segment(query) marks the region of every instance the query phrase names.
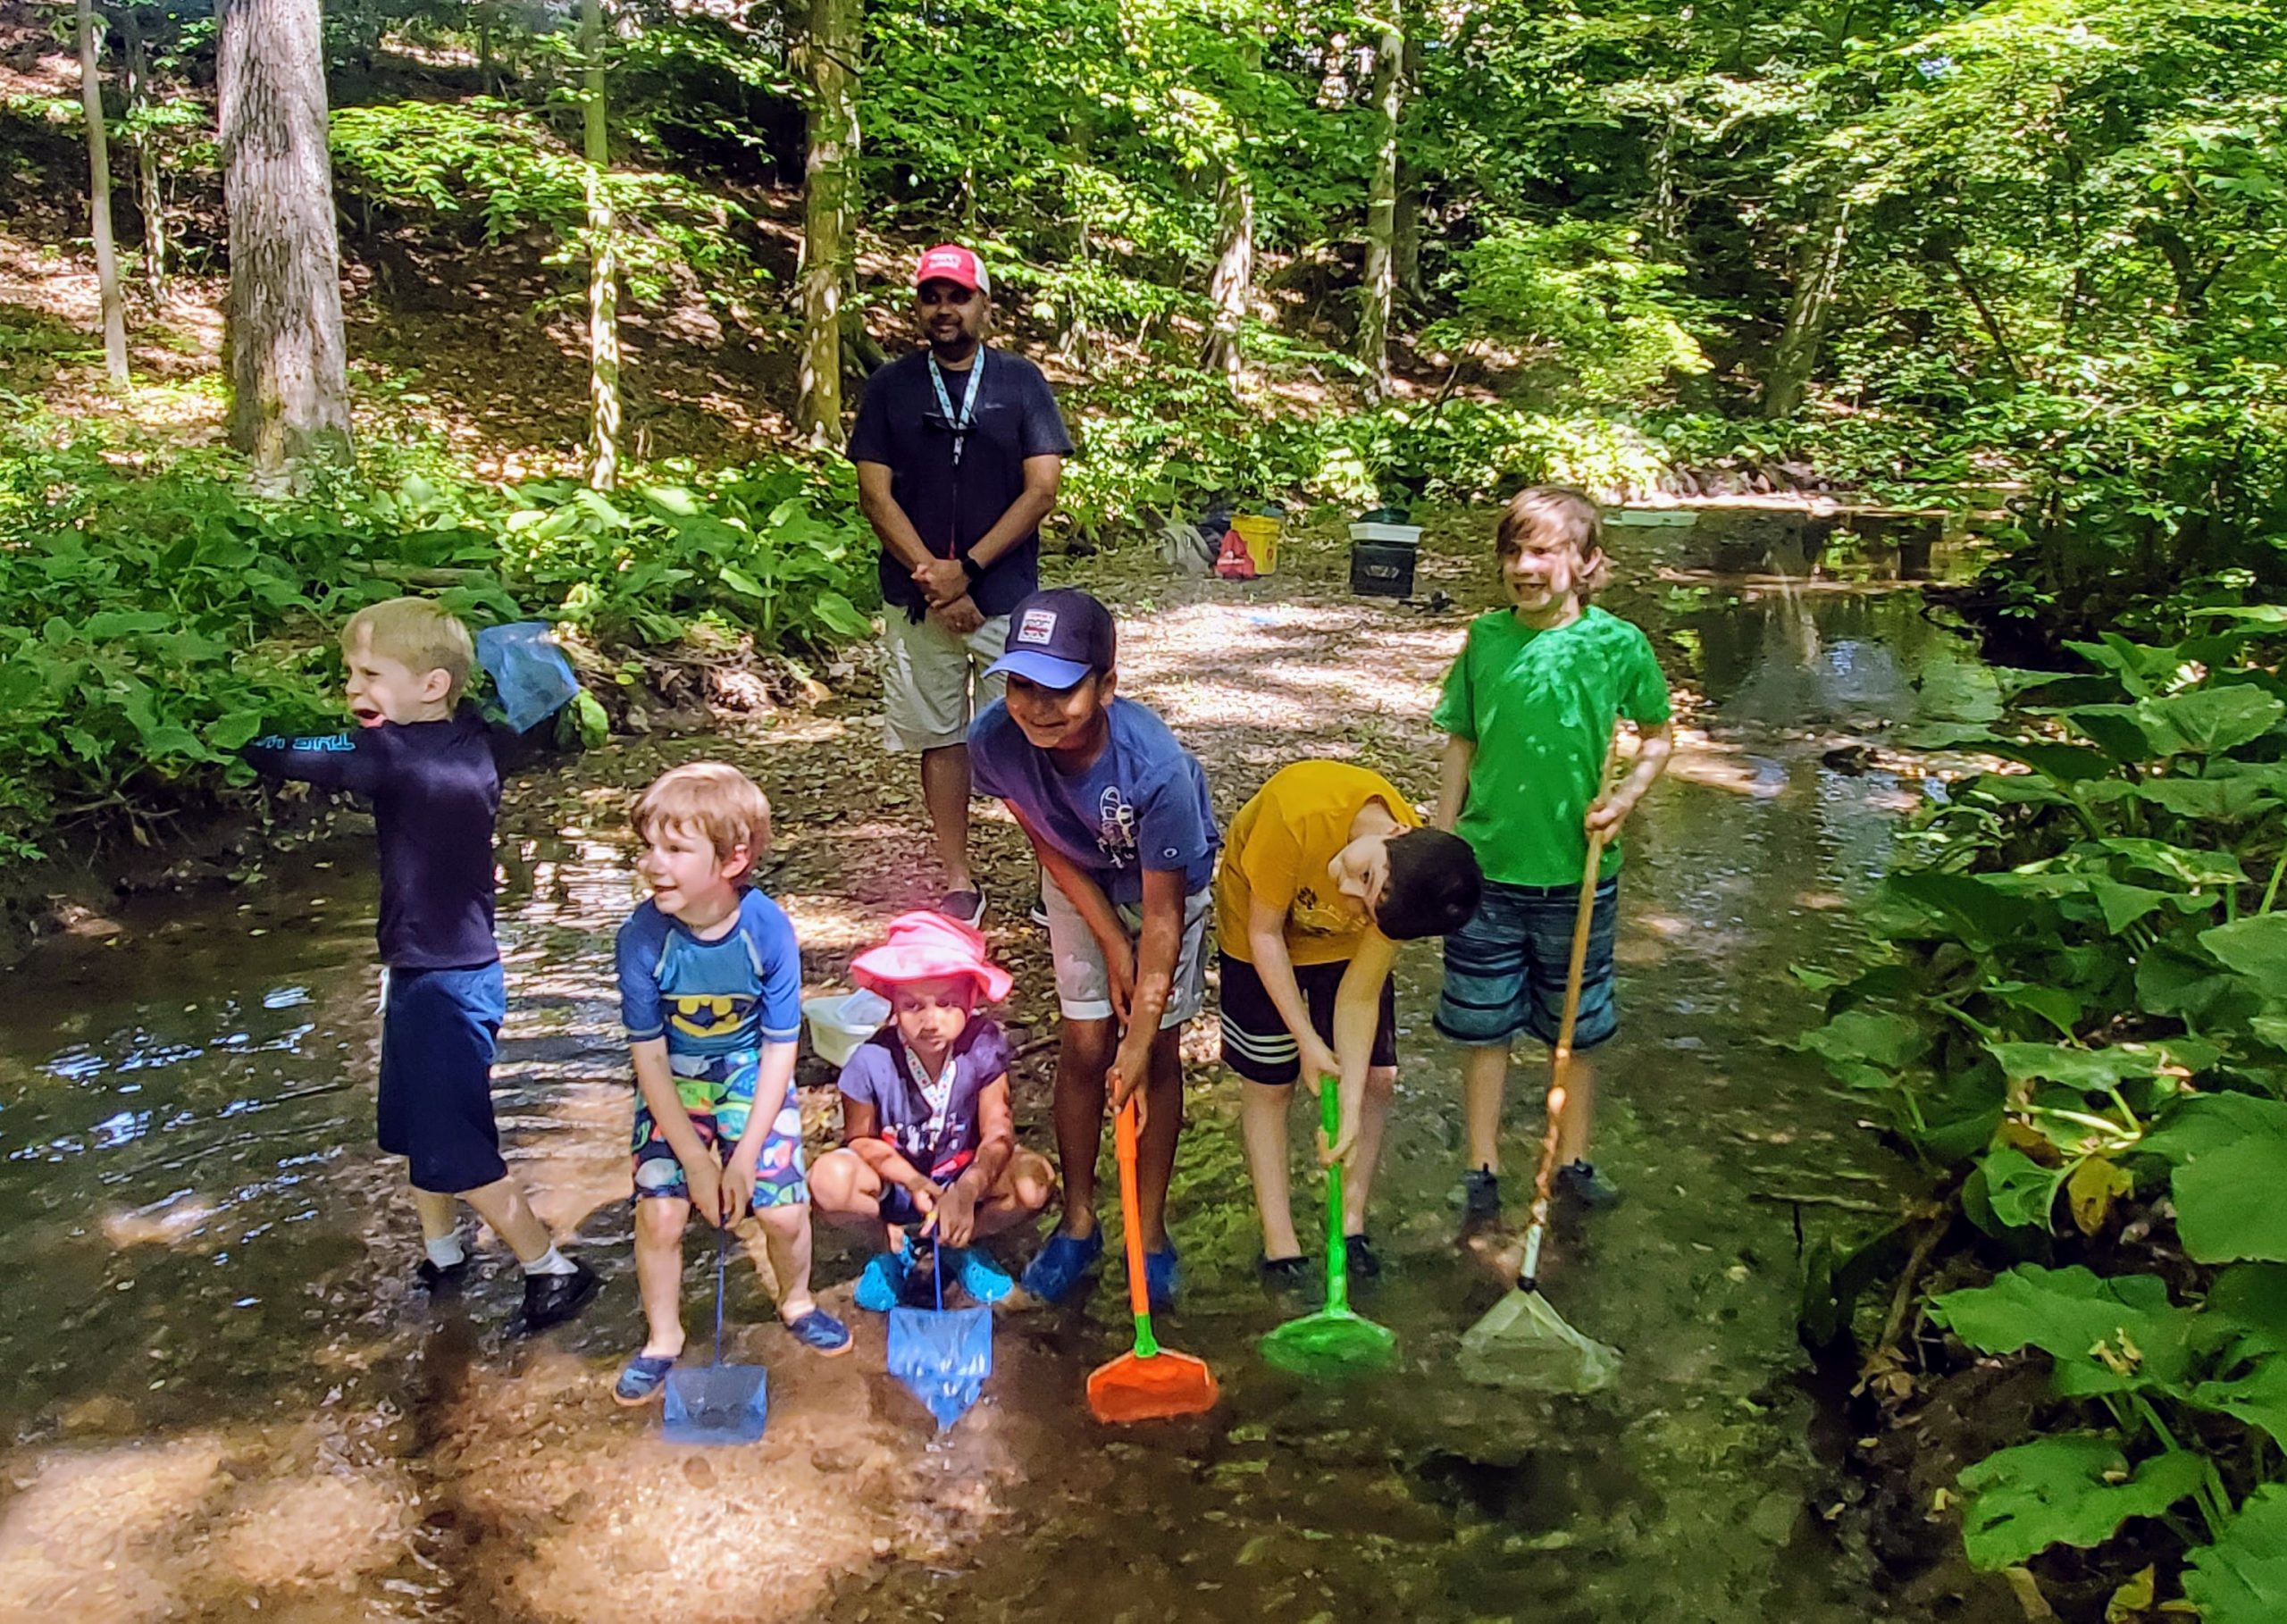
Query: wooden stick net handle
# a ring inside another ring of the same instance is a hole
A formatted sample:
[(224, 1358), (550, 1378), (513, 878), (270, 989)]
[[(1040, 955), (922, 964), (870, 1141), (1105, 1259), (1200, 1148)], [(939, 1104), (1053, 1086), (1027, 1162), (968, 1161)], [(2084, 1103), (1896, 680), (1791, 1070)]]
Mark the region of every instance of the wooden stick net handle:
[[(1568, 1101), (1566, 1084), (1591, 932), (1603, 856), (1609, 836), (1608, 829), (1601, 828), (1589, 832), (1583, 875), (1579, 888), (1558, 1033), (1552, 1051), (1543, 1145), (1537, 1172), (1525, 1257), (1519, 1277), (1520, 1289), (1536, 1290), (1541, 1245), (1547, 1224), (1561, 1137), (1562, 1114)], [(1617, 733), (1605, 758), (1598, 799), (1609, 793), (1613, 776), (1617, 750)]]

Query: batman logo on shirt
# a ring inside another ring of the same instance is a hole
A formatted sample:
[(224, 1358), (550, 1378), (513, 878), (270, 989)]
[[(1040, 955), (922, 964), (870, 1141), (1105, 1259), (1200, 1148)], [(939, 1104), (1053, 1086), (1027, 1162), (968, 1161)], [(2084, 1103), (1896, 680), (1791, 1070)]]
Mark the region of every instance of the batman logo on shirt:
[(704, 1038), (735, 1030), (752, 1017), (758, 1000), (750, 994), (677, 994), (668, 997), (668, 1021), (673, 1029), (688, 1036)]

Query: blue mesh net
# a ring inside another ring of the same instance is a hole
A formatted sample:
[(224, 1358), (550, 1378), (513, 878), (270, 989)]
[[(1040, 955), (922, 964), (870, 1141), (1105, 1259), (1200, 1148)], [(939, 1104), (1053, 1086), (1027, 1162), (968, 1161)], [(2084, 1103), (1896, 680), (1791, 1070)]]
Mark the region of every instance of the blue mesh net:
[(550, 628), (543, 622), (523, 622), (486, 628), (476, 634), (477, 660), (491, 678), (499, 708), (515, 732), (524, 732), (562, 707), (579, 692), (580, 684), (566, 658), (550, 638)]

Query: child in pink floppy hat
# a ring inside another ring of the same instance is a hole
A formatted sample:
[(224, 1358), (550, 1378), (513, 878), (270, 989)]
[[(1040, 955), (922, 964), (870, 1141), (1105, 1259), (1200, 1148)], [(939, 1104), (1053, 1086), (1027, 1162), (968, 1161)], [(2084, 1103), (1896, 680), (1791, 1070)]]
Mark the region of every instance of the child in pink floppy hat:
[(853, 980), (891, 1000), (892, 1020), (855, 1052), (841, 1074), (844, 1145), (821, 1158), (808, 1178), (814, 1210), (826, 1218), (872, 1228), (884, 1236), (884, 1251), (867, 1263), (854, 1296), (860, 1308), (884, 1312), (898, 1302), (918, 1251), (903, 1233), (911, 1230), (943, 1247), (942, 1265), (976, 1302), (990, 1303), (1008, 1294), (1012, 1281), (970, 1245), (975, 1239), (1009, 1228), (1041, 1212), (1055, 1191), (1055, 1176), (1045, 1158), (1017, 1147), (1009, 1098), (1008, 1044), (998, 1025), (977, 1007), (1006, 998), (1011, 976), (987, 959), (983, 936), (973, 926), (923, 910), (895, 918), (883, 943), (859, 955), (851, 965)]

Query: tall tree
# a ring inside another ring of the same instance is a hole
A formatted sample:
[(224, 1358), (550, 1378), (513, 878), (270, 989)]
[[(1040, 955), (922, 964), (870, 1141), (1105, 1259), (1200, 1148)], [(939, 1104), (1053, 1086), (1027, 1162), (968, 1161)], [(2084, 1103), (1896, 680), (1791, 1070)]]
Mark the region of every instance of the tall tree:
[(804, 239), (800, 286), (803, 326), (796, 430), (812, 444), (839, 448), (843, 441), (842, 396), (843, 306), (850, 270), (850, 220), (855, 195), (860, 140), (856, 70), (862, 24), (861, 0), (810, 0), (801, 63), (808, 85)]
[(1253, 284), (1256, 200), (1253, 179), (1242, 155), (1235, 155), (1227, 165), (1219, 196), (1216, 258), (1210, 281), (1210, 298), (1213, 314), (1201, 364), (1205, 370), (1222, 372), (1235, 389), (1244, 376), (1244, 362), (1238, 341)]
[(129, 374), (123, 307), (113, 233), (112, 200), (107, 135), (99, 71), (100, 29), (91, 0), (78, 0), (78, 42), (90, 176), (90, 206), (107, 374), (113, 383), (126, 383)]
[(220, 146), (229, 224), (230, 286), (225, 321), (226, 368), (230, 386), (230, 443), (250, 455), (259, 478), (273, 479), (314, 453), (347, 444), (350, 429), (336, 230), (327, 140), (328, 113), (319, 0), (222, 0), (217, 55)]
[(152, 90), (152, 73), (148, 44), (130, 3), (119, 8), (118, 16), (125, 43), (130, 113), (138, 121), (135, 132), (138, 177), (138, 201), (143, 221), (144, 245), (143, 264), (153, 297), (163, 303), (167, 296), (169, 243), (160, 177), (156, 132), (150, 119), (155, 104)]
[(1381, 0), (1388, 13), (1379, 21), (1373, 54), (1372, 104), (1375, 115), (1374, 165), (1369, 190), (1366, 248), (1358, 328), (1358, 355), (1367, 366), (1370, 392), (1378, 398), (1386, 391), (1390, 378), (1388, 346), (1395, 280), (1395, 225), (1398, 180), (1398, 138), (1403, 91), (1404, 33), (1399, 0)]
[(1763, 414), (1769, 419), (1787, 418), (1799, 409), (1816, 366), (1819, 351), (1839, 287), (1848, 233), (1849, 212), (1847, 202), (1838, 200), (1825, 206), (1798, 243), (1793, 260), (1792, 288), (1782, 329), (1769, 362), (1762, 401)]
[(591, 409), (589, 482), (597, 490), (611, 490), (616, 484), (623, 414), (620, 383), (621, 356), (616, 326), (618, 280), (615, 222), (608, 182), (609, 149), (604, 47), (605, 27), (601, 0), (582, 0), (582, 94), (587, 224), (591, 258), (589, 293), (590, 389)]

